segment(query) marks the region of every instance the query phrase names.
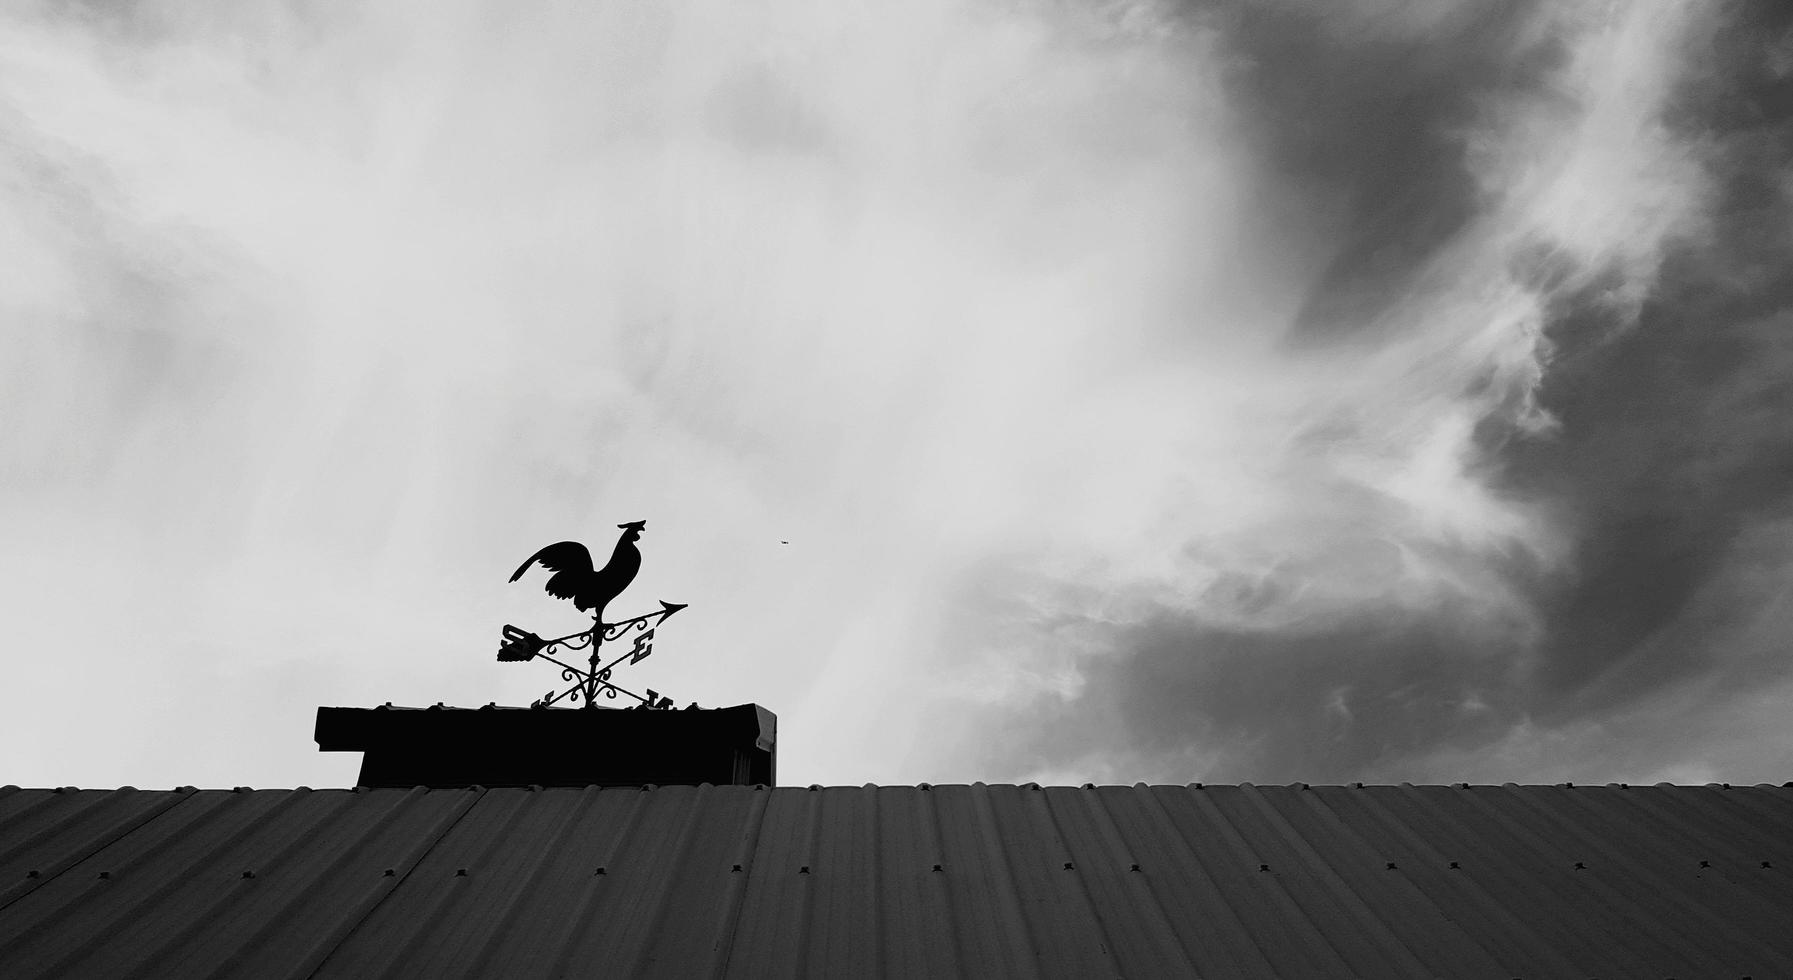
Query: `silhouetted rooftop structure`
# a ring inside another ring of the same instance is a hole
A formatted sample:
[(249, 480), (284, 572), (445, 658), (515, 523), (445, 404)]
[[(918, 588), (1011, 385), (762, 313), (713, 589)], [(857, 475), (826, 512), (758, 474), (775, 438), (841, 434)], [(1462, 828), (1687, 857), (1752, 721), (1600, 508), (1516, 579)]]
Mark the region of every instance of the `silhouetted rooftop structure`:
[(672, 784), (746, 785), (775, 782), (776, 715), (761, 706), (749, 704), (720, 709), (661, 710), (556, 708), (452, 708), (440, 705), (425, 709), (320, 707), (314, 736), (322, 751), (364, 751), (358, 785), (372, 787), (558, 786)]

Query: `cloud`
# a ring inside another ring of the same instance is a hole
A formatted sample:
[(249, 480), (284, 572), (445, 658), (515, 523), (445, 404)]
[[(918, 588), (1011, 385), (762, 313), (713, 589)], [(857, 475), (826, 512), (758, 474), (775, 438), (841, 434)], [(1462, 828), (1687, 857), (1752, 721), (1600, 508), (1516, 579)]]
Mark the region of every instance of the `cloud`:
[[(1251, 7), (937, 3), (884, 12), (794, 4), (578, 5), (41, 4), (8, 10), (0, 34), (0, 228), (13, 276), (0, 283), (3, 537), (24, 649), (9, 728), (15, 781), (130, 783), (342, 781), (305, 741), (311, 702), (527, 702), (552, 680), (489, 661), (499, 623), (550, 629), (566, 611), (502, 578), (541, 543), (574, 536), (600, 548), (614, 523), (646, 518), (644, 573), (630, 595), (692, 603), (641, 674), (682, 701), (767, 703), (784, 718), (786, 778), (859, 782), (1058, 773), (1129, 778), (1406, 771), (1448, 755), (1542, 766), (1533, 746), (1675, 692), (1686, 718), (1724, 700), (1729, 668), (1683, 669), (1652, 645), (1706, 616), (1710, 664), (1736, 665), (1771, 632), (1775, 545), (1778, 307), (1735, 305), (1769, 290), (1785, 184), (1763, 183), (1781, 131), (1762, 119), (1714, 117), (1774, 59), (1713, 13), (1541, 5), (1435, 11), (1375, 3)], [(1680, 480), (1656, 477), (1647, 418), (1687, 421)], [(1696, 334), (1665, 303), (1722, 321), (1735, 360), (1687, 358)], [(77, 733), (61, 707), (72, 689), (109, 725)], [(118, 752), (119, 731), (182, 752)], [(1631, 688), (1611, 674), (1635, 652), (1649, 667)], [(1634, 599), (1644, 563), (1661, 569), (1649, 607)], [(1615, 640), (1566, 645), (1616, 615)], [(1712, 757), (1637, 762), (1723, 769)]]
[[(149, 731), (198, 745), (237, 722), (224, 705), (306, 663), (343, 702), (529, 700), (545, 682), (490, 663), (493, 630), (504, 621), (549, 625), (557, 610), (501, 579), (544, 540), (603, 535), (620, 520), (649, 519), (640, 595), (693, 603), (644, 672), (648, 685), (709, 704), (759, 699), (829, 737), (795, 741), (786, 770), (878, 777), (900, 762), (871, 721), (841, 708), (888, 689), (936, 614), (938, 582), (965, 561), (1089, 514), (1123, 483), (1084, 488), (1081, 468), (1062, 471), (1066, 433), (1093, 458), (1117, 453), (1100, 411), (1177, 320), (1169, 292), (1212, 284), (1215, 308), (1258, 298), (1224, 290), (1232, 253), (1195, 242), (1239, 220), (1226, 105), (1200, 69), (1206, 34), (1147, 7), (990, 9), (958, 3), (908, 5), (899, 18), (781, 4), (654, 8), (384, 4), (351, 10), (265, 5), (38, 6), (9, 10), (1, 55), (8, 243), (33, 263), (0, 294), (9, 321), (4, 529), (26, 646), (58, 650), (21, 674), (15, 727), (63, 732), (59, 751), (14, 758), (23, 779), (191, 782), (170, 760), (146, 776), (113, 753), (107, 731)], [(271, 778), (321, 780), (301, 727), (267, 722), (239, 740), (268, 746)], [(56, 709), (56, 693), (80, 686), (111, 725), (77, 734)], [(130, 679), (190, 677), (146, 700)], [(67, 654), (71, 623), (98, 638)], [(1041, 476), (1073, 483), (1041, 494)]]
[[(1248, 447), (1261, 478), (1231, 484), (1257, 508), (1195, 531), (1192, 518), (1166, 533), (1180, 566), (1070, 588), (1065, 574), (1020, 561), (992, 571), (997, 594), (1018, 577), (1052, 598), (986, 629), (974, 669), (983, 703), (961, 722), (993, 746), (975, 765), (1097, 779), (1641, 779), (1664, 772), (1769, 777), (1786, 763), (1787, 741), (1762, 708), (1787, 678), (1763, 642), (1787, 615), (1772, 582), (1784, 581), (1787, 401), (1783, 390), (1785, 288), (1773, 257), (1787, 253), (1783, 172), (1776, 156), (1789, 128), (1762, 93), (1779, 82), (1776, 14), (1739, 7), (1730, 21), (1682, 12), (1556, 7), (1486, 12), (1472, 40), (1458, 24), (1390, 24), (1365, 6), (1326, 16), (1282, 6), (1225, 34), (1245, 72), (1235, 97), (1256, 108), (1267, 156), (1321, 219), (1305, 225), (1338, 250), (1321, 266), (1273, 373), (1305, 382), (1278, 405), (1300, 437)], [(1750, 699), (1754, 734), (1715, 721)]]

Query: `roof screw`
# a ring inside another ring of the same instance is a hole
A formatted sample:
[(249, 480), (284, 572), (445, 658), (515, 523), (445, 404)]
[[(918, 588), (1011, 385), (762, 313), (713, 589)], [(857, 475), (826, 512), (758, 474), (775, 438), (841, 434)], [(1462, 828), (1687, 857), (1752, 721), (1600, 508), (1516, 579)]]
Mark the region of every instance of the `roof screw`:
[(918, 789), (925, 792), (931, 790), (931, 785), (925, 782), (918, 784)]
[(1391, 862), (1386, 862), (1386, 870), (1397, 870), (1397, 866), (1395, 862), (1389, 861)]
[(1311, 789), (1308, 783), (1303, 782), (1299, 784), (1300, 790), (1305, 791)]
[(943, 868), (941, 864), (937, 863), (933, 864), (931, 870), (934, 872), (942, 872)]
[(805, 875), (810, 874), (810, 867), (806, 865), (799, 867), (799, 874)]
[(607, 870), (605, 866), (600, 866), (594, 871), (594, 876), (602, 876), (607, 875)]
[(97, 876), (100, 879), (105, 880), (109, 880), (111, 876), (109, 871), (100, 871)]
[(1197, 782), (1193, 784), (1194, 788), (1199, 790), (1204, 788), (1204, 784), (1201, 782)]
[(1353, 783), (1353, 787), (1357, 789), (1362, 789), (1364, 785), (1361, 781)]
[(1141, 868), (1139, 864), (1135, 863), (1130, 865), (1130, 872), (1140, 872)]
[[(32, 879), (38, 878), (40, 876), (40, 872), (36, 869), (31, 869), (26, 872), (26, 877)], [(1763, 865), (1767, 865), (1765, 861)]]
[(1074, 864), (1070, 862), (1065, 862), (1063, 866), (1063, 870), (1069, 871), (1074, 870)]
[(251, 870), (243, 870), (241, 877), (244, 879), (252, 879), (255, 877), (255, 873)]
[(468, 877), (468, 870), (465, 868), (458, 868), (455, 875), (457, 877)]
[(1268, 864), (1261, 863), (1258, 867), (1259, 872), (1268, 872), (1270, 869)]
[(731, 870), (732, 873), (739, 873), (743, 871), (743, 865), (738, 863), (732, 865)]
[(383, 875), (385, 877), (395, 877), (395, 869), (388, 868), (384, 870)]
[(1731, 784), (1727, 783), (1721, 783), (1722, 788), (1728, 790), (1731, 788)]
[(1760, 863), (1761, 868), (1768, 869), (1772, 867), (1771, 862), (1765, 860)]
[(1587, 868), (1583, 862), (1578, 861), (1574, 863), (1574, 868), (1577, 870), (1584, 870)]
[(1460, 869), (1460, 865), (1458, 861), (1451, 861), (1448, 865), (1450, 869)]
[(1706, 860), (1699, 861), (1699, 868), (1710, 868), (1710, 862)]

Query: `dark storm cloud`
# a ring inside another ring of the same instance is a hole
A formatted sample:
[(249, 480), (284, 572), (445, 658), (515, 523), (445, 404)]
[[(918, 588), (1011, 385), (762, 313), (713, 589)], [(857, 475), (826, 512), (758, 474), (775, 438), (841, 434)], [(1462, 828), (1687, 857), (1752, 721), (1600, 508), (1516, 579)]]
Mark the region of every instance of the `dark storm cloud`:
[[(1572, 296), (1563, 303), (1551, 332), (1562, 348), (1541, 396), (1563, 425), (1555, 439), (1514, 443), (1507, 455), (1514, 489), (1560, 499), (1577, 517), (1576, 580), (1547, 598), (1549, 642), (1535, 693), (1542, 708), (1560, 712), (1603, 708), (1683, 677), (1726, 668), (1724, 625), (1750, 616), (1749, 597), (1710, 587), (1734, 571), (1763, 526), (1793, 514), (1793, 265), (1793, 212), (1787, 201), (1788, 160), (1793, 160), (1793, 100), (1787, 61), (1793, 12), (1759, 4), (1745, 9), (1711, 44), (1707, 75), (1692, 79), (1670, 123), (1685, 140), (1714, 146), (1715, 196), (1710, 236), (1672, 252), (1635, 327), (1614, 338), (1587, 325), (1609, 314), (1599, 296)], [(1787, 581), (1789, 555), (1750, 556), (1759, 574)], [(1751, 682), (1764, 683), (1793, 670), (1793, 662), (1751, 671)]]
[[(1051, 628), (1083, 633), (1077, 678), (1004, 717), (1009, 736), (989, 756), (1012, 771), (1114, 778), (1248, 780), (1635, 778), (1650, 772), (1770, 773), (1786, 751), (1770, 743), (1707, 753), (1697, 739), (1742, 696), (1786, 682), (1793, 666), (1764, 636), (1785, 635), (1793, 555), (1785, 529), (1793, 511), (1793, 216), (1788, 204), (1793, 154), (1793, 12), (1763, 4), (1737, 7), (1699, 46), (1662, 115), (1670, 139), (1699, 151), (1712, 185), (1703, 229), (1670, 245), (1641, 306), (1629, 299), (1626, 270), (1576, 267), (1582, 259), (1541, 239), (1518, 251), (1509, 275), (1544, 297), (1543, 325), (1551, 354), (1535, 399), (1555, 422), (1545, 434), (1521, 432), (1498, 410), (1477, 425), (1478, 466), (1504, 498), (1526, 501), (1552, 516), (1567, 544), (1565, 561), (1549, 567), (1502, 552), (1456, 554), (1512, 587), (1533, 613), (1528, 624), (1495, 623), (1463, 604), (1382, 602), (1238, 628), (1167, 608), (1132, 620), (1099, 616)], [(1255, 7), (1222, 26), (1239, 64), (1232, 83), (1252, 108), (1263, 156), (1312, 215), (1284, 206), (1271, 220), (1307, 222), (1333, 249), (1292, 330), (1296, 344), (1376, 344), (1358, 332), (1379, 320), (1492, 204), (1467, 159), (1465, 134), (1488, 107), (1518, 95), (1547, 98), (1566, 49), (1531, 23), (1531, 5), (1482, 6), (1472, 15), (1418, 32), (1347, 25), (1290, 6)], [(1301, 583), (1273, 575), (1253, 588), (1289, 591)], [(1571, 757), (1545, 758), (1556, 737)]]
[(1482, 699), (1511, 685), (1511, 649), (1489, 649), (1489, 639), (1442, 616), (1415, 621), (1387, 613), (1308, 632), (1228, 631), (1166, 617), (1115, 637), (1127, 655), (1093, 664), (1074, 711), (1038, 713), (1016, 723), (1012, 743), (1028, 747), (1007, 761), (1027, 770), (1112, 764), (1113, 772), (1091, 773), (1106, 778), (1347, 781), (1383, 770), (1388, 760), (1436, 750), (1441, 743), (1472, 744), (1497, 738), (1513, 722), (1513, 709)]
[[(1272, 219), (1292, 223), (1304, 238), (1321, 237), (1329, 257), (1297, 321), (1297, 339), (1311, 339), (1373, 322), (1376, 313), (1475, 213), (1480, 192), (1465, 163), (1465, 132), (1478, 122), (1488, 100), (1538, 88), (1541, 73), (1563, 58), (1560, 40), (1528, 30), (1533, 3), (1476, 4), (1430, 14), (1373, 4), (1331, 5), (1259, 4), (1232, 8), (1212, 22), (1235, 61), (1227, 76), (1232, 96), (1249, 109), (1251, 135), (1263, 166), (1278, 177), (1287, 196), (1267, 203)], [(1422, 23), (1401, 22), (1418, 15)]]

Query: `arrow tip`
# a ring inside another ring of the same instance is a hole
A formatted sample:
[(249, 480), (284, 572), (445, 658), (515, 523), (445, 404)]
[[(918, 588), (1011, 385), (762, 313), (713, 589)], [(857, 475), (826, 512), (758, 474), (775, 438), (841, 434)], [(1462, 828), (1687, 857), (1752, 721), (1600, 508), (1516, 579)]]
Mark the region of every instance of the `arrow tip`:
[(688, 604), (679, 604), (671, 603), (661, 600), (660, 603), (663, 607), (662, 618), (670, 617), (674, 613), (687, 607)]

